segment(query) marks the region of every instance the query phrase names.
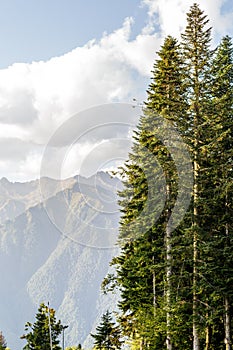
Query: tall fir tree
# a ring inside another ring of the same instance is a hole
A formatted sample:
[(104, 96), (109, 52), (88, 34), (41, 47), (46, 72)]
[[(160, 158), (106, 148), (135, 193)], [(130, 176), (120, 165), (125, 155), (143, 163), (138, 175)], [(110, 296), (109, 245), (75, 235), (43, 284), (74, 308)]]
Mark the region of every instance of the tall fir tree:
[(121, 333), (120, 329), (113, 321), (111, 313), (107, 310), (103, 315), (101, 319), (100, 325), (96, 327), (96, 334), (91, 334), (91, 335), (94, 339), (94, 344), (96, 349), (110, 350), (121, 349), (122, 343), (123, 343), (121, 339)]
[[(180, 133), (184, 132), (187, 128), (187, 92), (185, 85), (183, 84), (184, 76), (184, 64), (181, 53), (180, 48), (176, 39), (169, 35), (165, 40), (163, 45), (158, 53), (158, 59), (154, 65), (153, 76), (153, 80), (148, 89), (148, 99), (145, 105), (145, 115), (148, 116), (152, 111), (152, 117), (157, 113), (168, 120), (172, 121)], [(164, 147), (160, 147), (160, 152), (156, 155), (162, 165), (166, 180), (166, 200), (164, 224), (165, 224), (165, 249), (166, 281), (165, 285), (166, 297), (166, 342), (168, 350), (172, 350), (172, 327), (171, 323), (173, 316), (171, 311), (174, 307), (172, 298), (173, 294), (172, 275), (174, 273), (172, 264), (173, 258), (171, 215), (173, 206), (177, 196), (177, 175), (174, 162), (168, 150)], [(151, 140), (152, 145), (155, 143)]]
[[(207, 268), (204, 274), (206, 279), (213, 287), (212, 293), (220, 305), (213, 304), (212, 309), (218, 310), (217, 314), (219, 317), (215, 319), (215, 324), (219, 324), (224, 323), (225, 331), (225, 342), (227, 350), (231, 349), (232, 337), (231, 333), (232, 324), (231, 320), (232, 308), (233, 268), (232, 270), (233, 263), (232, 246), (233, 238), (232, 234), (233, 224), (232, 217), (233, 213), (232, 208), (233, 188), (232, 184), (233, 152), (233, 69), (233, 50), (230, 36), (226, 36), (222, 40), (214, 55), (212, 69), (213, 81), (212, 90), (213, 102), (212, 121), (208, 153), (210, 154), (207, 164), (211, 176), (210, 181), (208, 198), (206, 198), (212, 213), (209, 227), (211, 235), (205, 245), (206, 253), (206, 262)], [(219, 340), (223, 345), (224, 333)], [(216, 333), (220, 334), (218, 327)], [(221, 309), (222, 303), (225, 306)], [(216, 336), (212, 332), (212, 337)]]
[[(159, 133), (161, 129), (161, 119), (156, 116), (161, 115), (181, 131), (187, 129), (185, 116), (187, 108), (182, 57), (177, 40), (169, 36), (165, 40), (154, 66), (152, 82), (148, 90), (148, 99), (145, 105), (144, 112), (135, 135), (135, 142), (128, 161), (122, 169), (122, 175), (124, 179), (124, 190), (120, 193), (122, 212), (120, 231), (120, 238), (130, 238), (130, 242), (122, 246), (122, 254), (113, 261), (117, 267), (118, 281), (121, 286), (122, 301), (120, 303), (120, 307), (123, 312), (123, 321), (125, 313), (130, 313), (131, 320), (128, 334), (133, 334), (141, 339), (141, 346), (146, 346), (152, 349), (163, 348), (166, 342), (166, 349), (172, 349), (172, 334), (177, 332), (172, 313), (174, 306), (174, 292), (177, 288), (176, 273), (180, 275), (180, 265), (173, 270), (172, 244), (173, 238), (171, 234), (171, 228), (169, 223), (172, 209), (176, 200), (178, 187), (176, 166), (169, 151), (165, 145), (167, 135)], [(152, 221), (156, 211), (161, 214), (157, 222)], [(161, 203), (161, 192), (165, 194), (164, 202)], [(150, 210), (145, 211), (143, 206), (148, 206)], [(148, 327), (145, 333), (145, 323)], [(158, 170), (158, 163), (162, 170)], [(164, 288), (167, 292), (164, 297)]]
[(34, 324), (27, 322), (25, 326), (25, 330), (27, 333), (21, 336), (21, 339), (26, 339), (27, 343), (24, 347), (25, 350), (49, 350), (47, 349), (61, 350), (61, 347), (59, 345), (59, 336), (62, 332), (63, 327), (60, 320), (56, 321), (55, 310), (49, 307), (42, 303), (39, 307), (36, 316), (36, 320)]
[[(134, 145), (127, 161), (120, 171), (124, 181), (124, 189), (120, 194), (120, 202), (122, 215), (120, 224), (121, 254), (111, 262), (116, 266), (116, 277), (109, 276), (109, 281), (120, 288), (121, 298), (119, 305), (121, 311), (120, 318), (125, 334), (134, 339), (134, 349), (170, 349), (216, 350), (231, 349), (232, 338), (233, 258), (232, 249), (232, 197), (232, 156), (233, 124), (232, 120), (233, 94), (232, 46), (230, 37), (224, 37), (215, 54), (210, 50), (211, 30), (208, 26), (208, 19), (198, 5), (194, 3), (187, 15), (187, 26), (182, 36), (182, 51), (174, 38), (169, 36), (165, 40), (154, 66), (152, 82), (147, 92), (148, 96), (140, 122), (134, 136)], [(170, 121), (178, 129), (189, 148), (194, 170), (193, 201), (184, 219), (176, 231), (172, 229), (171, 218), (179, 190), (178, 177), (175, 161), (166, 146), (166, 135), (161, 134), (161, 121), (157, 114)], [(157, 190), (151, 190), (152, 181), (157, 184)], [(152, 218), (156, 211), (160, 214), (153, 222)], [(155, 210), (145, 210), (146, 206)], [(160, 195), (165, 192), (165, 199)]]
[(198, 264), (199, 258), (199, 243), (202, 239), (203, 221), (201, 218), (202, 214), (201, 205), (203, 193), (202, 178), (203, 173), (202, 158), (202, 147), (206, 144), (205, 135), (206, 137), (204, 122), (210, 113), (210, 105), (209, 103), (211, 95), (210, 87), (211, 79), (210, 69), (211, 65), (211, 53), (210, 49), (211, 33), (211, 28), (207, 27), (209, 21), (204, 13), (195, 2), (187, 14), (187, 25), (182, 37), (182, 43), (186, 67), (186, 78), (187, 88), (189, 92), (188, 100), (189, 104), (189, 122), (190, 140), (189, 144), (193, 160), (194, 175), (193, 198), (193, 221), (192, 225), (193, 239), (193, 331), (193, 350), (200, 350), (200, 325), (201, 319), (199, 313), (199, 309), (201, 305), (199, 301), (199, 288), (198, 284), (199, 274), (199, 268)]

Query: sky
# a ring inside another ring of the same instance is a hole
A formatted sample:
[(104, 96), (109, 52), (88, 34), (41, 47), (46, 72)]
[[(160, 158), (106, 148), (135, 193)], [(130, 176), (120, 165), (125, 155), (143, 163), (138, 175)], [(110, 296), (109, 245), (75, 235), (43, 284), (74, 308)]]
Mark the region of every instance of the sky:
[[(150, 81), (152, 67), (161, 44), (166, 35), (170, 34), (178, 38), (184, 29), (186, 21), (186, 13), (193, 2), (188, 0), (62, 0), (0, 0), (0, 177), (6, 177), (11, 181), (27, 181), (45, 175), (57, 177), (67, 177), (80, 173), (87, 176), (103, 168), (110, 168), (127, 157), (130, 146), (131, 135), (140, 115), (140, 105), (146, 98), (146, 90)], [(209, 17), (213, 32), (213, 48), (223, 36), (227, 34), (233, 37), (233, 4), (231, 0), (199, 0), (200, 6)]]

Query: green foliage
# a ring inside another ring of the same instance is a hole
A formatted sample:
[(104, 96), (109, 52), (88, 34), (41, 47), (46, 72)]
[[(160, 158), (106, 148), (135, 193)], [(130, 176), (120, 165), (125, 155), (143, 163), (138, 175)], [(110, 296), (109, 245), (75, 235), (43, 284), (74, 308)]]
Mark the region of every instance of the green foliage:
[(27, 333), (22, 336), (21, 335), (21, 339), (26, 339), (27, 343), (24, 348), (26, 350), (49, 350), (51, 346), (51, 341), (53, 350), (61, 350), (58, 338), (62, 331), (63, 326), (61, 325), (61, 321), (56, 321), (55, 310), (49, 307), (42, 303), (39, 307), (36, 316), (36, 320), (33, 324), (28, 321), (25, 326), (25, 330)]
[[(164, 240), (171, 210), (175, 203), (178, 188), (177, 175), (175, 164), (167, 148), (163, 145), (162, 140), (169, 134), (168, 129), (161, 133), (161, 121), (156, 114), (161, 114), (165, 118), (173, 123), (174, 128), (186, 129), (186, 110), (187, 106), (186, 97), (186, 88), (183, 83), (184, 79), (183, 62), (178, 41), (170, 36), (165, 39), (164, 44), (158, 54), (159, 58), (155, 63), (153, 73), (153, 79), (148, 90), (148, 99), (145, 105), (144, 112), (134, 137), (135, 141), (129, 160), (121, 170), (124, 178), (124, 190), (119, 194), (122, 214), (120, 225), (120, 237), (123, 243), (121, 255), (112, 261), (116, 268), (118, 285), (121, 285), (121, 299), (119, 306), (123, 314), (119, 318), (124, 334), (132, 338), (138, 343), (143, 342), (144, 346), (163, 349), (166, 337), (166, 315), (168, 307), (164, 291), (166, 284), (164, 278), (167, 268)], [(176, 295), (179, 301), (176, 305), (179, 309), (186, 302), (180, 292), (183, 265), (177, 259), (176, 266), (169, 266), (176, 272), (170, 281), (174, 292), (170, 291), (173, 295), (169, 305), (169, 309), (176, 307), (171, 305)], [(175, 236), (170, 238), (170, 242), (179, 240), (180, 233), (177, 229)], [(156, 212), (162, 213), (158, 221), (153, 218)], [(114, 281), (111, 276), (110, 282), (114, 288)], [(150, 208), (146, 212), (144, 209), (146, 204)], [(166, 193), (165, 197), (161, 199), (161, 193)], [(185, 337), (189, 323), (183, 333)], [(165, 189), (169, 187), (169, 193)], [(129, 241), (125, 244), (125, 238)], [(179, 275), (179, 280), (175, 277)]]
[[(121, 294), (119, 319), (124, 335), (128, 337), (133, 349), (174, 349), (185, 350), (191, 348), (194, 336), (195, 349), (220, 350), (224, 348), (224, 337), (232, 338), (225, 324), (232, 328), (232, 322), (233, 276), (233, 155), (233, 50), (230, 36), (224, 37), (216, 51), (210, 51), (211, 30), (208, 26), (208, 19), (198, 5), (194, 3), (187, 15), (187, 25), (182, 37), (181, 45), (171, 36), (166, 37), (152, 71), (152, 81), (147, 91), (148, 97), (145, 103), (142, 116), (134, 135), (134, 144), (127, 160), (119, 171), (123, 179), (124, 189), (119, 193), (121, 210), (120, 229), (120, 254), (111, 261), (115, 268), (115, 274), (108, 275), (103, 284), (104, 292), (119, 290)], [(189, 149), (194, 169), (194, 180), (192, 202), (181, 224), (172, 233), (169, 227), (169, 220), (179, 192), (179, 174), (174, 160), (166, 144), (165, 133), (161, 132), (162, 127), (158, 114), (168, 121), (167, 129), (176, 127)], [(160, 214), (155, 219), (155, 212)], [(226, 309), (227, 302), (231, 305)]]
[(112, 317), (109, 311), (108, 311), (102, 316), (100, 325), (96, 327), (96, 334), (91, 334), (91, 335), (94, 339), (94, 344), (96, 349), (110, 349), (108, 350), (115, 349), (121, 349), (122, 341), (120, 340), (121, 336), (121, 334), (120, 330), (118, 326), (113, 323)]

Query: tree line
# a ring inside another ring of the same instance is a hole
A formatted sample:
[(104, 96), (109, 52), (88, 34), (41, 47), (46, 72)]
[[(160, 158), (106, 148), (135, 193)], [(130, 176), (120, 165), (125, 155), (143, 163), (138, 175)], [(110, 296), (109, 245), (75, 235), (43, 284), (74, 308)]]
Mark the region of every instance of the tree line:
[[(79, 350), (83, 349), (81, 344), (74, 346), (65, 347), (64, 331), (68, 326), (62, 325), (61, 320), (56, 320), (56, 311), (43, 303), (41, 303), (36, 314), (34, 323), (28, 322), (25, 325), (25, 333), (20, 338), (27, 341), (23, 349), (24, 350)], [(94, 349), (121, 349), (123, 342), (121, 338), (121, 331), (119, 326), (115, 324), (112, 314), (108, 310), (103, 315), (100, 323), (96, 328), (96, 334), (91, 334), (94, 340)], [(0, 333), (0, 350), (10, 350), (7, 346), (6, 340), (1, 331)], [(62, 335), (62, 342), (61, 338)]]
[[(153, 67), (152, 79), (147, 92), (147, 100), (144, 104), (143, 113), (134, 134), (134, 144), (126, 162), (119, 170), (124, 186), (123, 190), (119, 193), (121, 210), (120, 231), (119, 243), (121, 247), (121, 253), (112, 260), (111, 265), (115, 266), (115, 273), (107, 276), (103, 284), (105, 292), (119, 289), (121, 297), (118, 317), (123, 333), (130, 341), (132, 349), (159, 349), (228, 350), (232, 349), (233, 240), (232, 228), (233, 220), (232, 199), (233, 187), (232, 175), (233, 169), (233, 153), (232, 149), (233, 133), (233, 52), (231, 38), (227, 36), (223, 37), (216, 50), (211, 50), (211, 31), (208, 18), (195, 2), (187, 14), (187, 24), (180, 41), (171, 36), (166, 37)], [(182, 150), (179, 142), (175, 142), (175, 150), (168, 146), (174, 130), (178, 132), (188, 149), (193, 169), (191, 200), (188, 210), (176, 212), (177, 201), (184, 201), (185, 191), (180, 194), (180, 176), (185, 177), (187, 166), (185, 157), (182, 168)], [(167, 130), (163, 130), (161, 116), (167, 123)], [(161, 202), (161, 194), (165, 194), (165, 200)], [(180, 224), (174, 228), (174, 220)], [(176, 160), (171, 152), (176, 152)], [(154, 219), (158, 211), (159, 217)]]

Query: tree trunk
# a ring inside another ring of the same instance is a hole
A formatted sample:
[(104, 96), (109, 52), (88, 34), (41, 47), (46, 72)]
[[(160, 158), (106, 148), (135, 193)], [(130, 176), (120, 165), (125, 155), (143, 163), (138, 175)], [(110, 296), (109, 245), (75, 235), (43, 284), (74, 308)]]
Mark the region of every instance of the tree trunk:
[(166, 187), (167, 197), (168, 206), (167, 215), (166, 238), (166, 305), (167, 309), (166, 320), (166, 327), (167, 331), (166, 340), (167, 350), (172, 350), (171, 324), (171, 291), (172, 287), (171, 283), (172, 267), (172, 249), (171, 240), (172, 236), (171, 227), (171, 221), (170, 223), (171, 213), (170, 207), (171, 195), (170, 186), (168, 183)]
[[(208, 325), (207, 324), (205, 332), (206, 336), (205, 346), (205, 350), (210, 350), (211, 340), (211, 327), (212, 326)], [(206, 318), (207, 316), (207, 320), (209, 315), (207, 314)]]
[(231, 350), (231, 326), (230, 311), (230, 307), (229, 298), (227, 297), (225, 297), (225, 338), (226, 350)]
[[(230, 307), (230, 302), (228, 297), (225, 297), (224, 303), (225, 305), (225, 338), (226, 350), (231, 350), (231, 326)], [(225, 202), (226, 213), (228, 213), (228, 193), (226, 193), (226, 197)], [(227, 222), (226, 225), (225, 229), (226, 235), (226, 236), (229, 240), (229, 227)]]
[(145, 346), (144, 341), (144, 339), (141, 339), (140, 342), (140, 350), (144, 350), (145, 349), (144, 344)]
[[(193, 350), (198, 350), (200, 349), (199, 338), (198, 329), (197, 324), (198, 326), (197, 320), (198, 312), (197, 307), (197, 303), (196, 284), (197, 286), (196, 278), (197, 272), (196, 265), (194, 262), (193, 277), (193, 289), (194, 287), (193, 296)], [(194, 241), (194, 261), (196, 261), (197, 253), (196, 245), (196, 241)]]
[(198, 311), (197, 290), (197, 269), (198, 249), (198, 243), (197, 245), (198, 239), (197, 229), (198, 223), (198, 212), (197, 208), (198, 190), (197, 177), (198, 179), (198, 171), (199, 169), (197, 161), (197, 155), (195, 155), (194, 166), (194, 212), (193, 210), (194, 216), (194, 224), (193, 245), (193, 350), (200, 350), (200, 346), (198, 330), (198, 324), (197, 320), (198, 316)]
[[(153, 277), (152, 275), (153, 281), (153, 306), (154, 318), (156, 315), (157, 300), (156, 298), (156, 278), (154, 268), (153, 271)], [(153, 266), (155, 262), (154, 256), (153, 257)]]

